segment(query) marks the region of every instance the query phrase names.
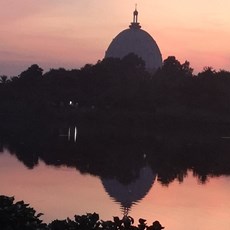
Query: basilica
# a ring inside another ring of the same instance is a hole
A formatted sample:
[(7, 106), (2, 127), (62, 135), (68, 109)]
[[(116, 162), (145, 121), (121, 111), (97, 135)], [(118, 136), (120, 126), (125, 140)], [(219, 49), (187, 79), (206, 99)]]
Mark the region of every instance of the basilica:
[(113, 39), (105, 53), (105, 58), (112, 57), (118, 58), (122, 58), (128, 54), (133, 53), (142, 58), (145, 63), (146, 70), (152, 72), (162, 66), (162, 56), (159, 48), (156, 42), (149, 33), (141, 29), (140, 23), (138, 21), (138, 12), (136, 8), (133, 14), (133, 21), (130, 25), (129, 28), (122, 31)]

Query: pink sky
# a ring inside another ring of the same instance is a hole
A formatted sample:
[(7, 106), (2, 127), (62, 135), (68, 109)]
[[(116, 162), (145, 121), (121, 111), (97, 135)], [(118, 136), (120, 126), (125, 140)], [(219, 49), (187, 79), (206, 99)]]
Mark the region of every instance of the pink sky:
[(94, 64), (99, 60), (103, 59), (105, 51), (113, 38), (121, 31), (127, 28), (132, 20), (132, 13), (136, 3), (138, 4), (139, 18), (142, 28), (151, 34), (158, 44), (162, 53), (163, 59), (167, 58), (170, 55), (174, 55), (181, 62), (188, 60), (197, 73), (205, 66), (211, 66), (217, 70), (221, 69), (230, 70), (230, 18), (229, 14), (230, 4), (230, 0), (176, 0), (172, 1), (148, 0), (143, 1), (123, 0), (112, 1), (104, 0), (69, 0), (65, 1), (61, 0), (0, 0), (0, 75), (5, 74), (9, 76), (19, 74), (32, 64), (37, 63), (46, 71), (52, 68), (56, 68), (63, 67), (67, 69), (79, 68), (88, 63)]

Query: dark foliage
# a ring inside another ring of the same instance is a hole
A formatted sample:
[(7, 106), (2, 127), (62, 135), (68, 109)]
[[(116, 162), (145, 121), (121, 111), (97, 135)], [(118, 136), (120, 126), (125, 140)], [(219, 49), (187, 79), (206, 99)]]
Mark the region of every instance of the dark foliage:
[(46, 226), (39, 218), (39, 217), (44, 214), (40, 213), (36, 214), (36, 211), (23, 201), (19, 201), (15, 203), (14, 202), (14, 197), (9, 197), (0, 195), (0, 229), (3, 230), (24, 230), (47, 229)]
[(3, 230), (66, 230), (135, 230), (160, 230), (164, 228), (158, 221), (154, 221), (152, 225), (148, 226), (145, 219), (139, 218), (139, 223), (137, 227), (133, 225), (134, 221), (132, 217), (128, 216), (124, 216), (121, 220), (119, 217), (114, 217), (113, 221), (104, 221), (99, 219), (99, 215), (95, 213), (88, 213), (85, 215), (75, 215), (73, 221), (69, 218), (62, 220), (53, 220), (50, 224), (42, 223), (42, 220), (39, 219), (42, 214), (40, 213), (36, 215), (36, 211), (23, 201), (21, 201), (14, 203), (14, 198), (1, 195), (0, 198), (0, 229)]
[(143, 60), (133, 54), (130, 54), (122, 59), (114, 58), (103, 59), (94, 65), (87, 64), (82, 68), (78, 70), (52, 69), (44, 74), (42, 69), (35, 63), (17, 77), (9, 79), (5, 76), (1, 76), (0, 93), (0, 106), (1, 110), (0, 115), (0, 119), (19, 119), (24, 118), (32, 120), (66, 119), (70, 119), (83, 111), (89, 111), (93, 108), (105, 110), (112, 109), (116, 110), (143, 111), (154, 113), (160, 117), (165, 116), (177, 117), (181, 119), (205, 121), (229, 121), (230, 105), (230, 73), (224, 70), (216, 71), (211, 67), (205, 67), (204, 70), (195, 76), (188, 60), (181, 64), (174, 56), (168, 57), (164, 62), (162, 68), (157, 70), (154, 75), (145, 71)]

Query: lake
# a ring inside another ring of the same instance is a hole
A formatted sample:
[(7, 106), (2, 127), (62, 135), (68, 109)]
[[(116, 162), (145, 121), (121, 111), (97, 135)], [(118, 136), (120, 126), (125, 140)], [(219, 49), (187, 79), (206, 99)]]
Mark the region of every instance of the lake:
[[(64, 131), (59, 129), (58, 140), (45, 145), (47, 148), (36, 146), (31, 149), (29, 143), (14, 143), (3, 145), (0, 155), (0, 178), (1, 184), (0, 193), (9, 196), (15, 196), (15, 200), (23, 200), (37, 211), (44, 213), (43, 220), (48, 223), (55, 219), (73, 218), (75, 214), (98, 213), (101, 220), (112, 220), (113, 216), (122, 217), (125, 213), (135, 218), (135, 226), (140, 217), (146, 219), (149, 226), (154, 220), (159, 220), (166, 229), (189, 230), (217, 229), (228, 230), (230, 226), (230, 181), (228, 160), (229, 144), (226, 137), (213, 140), (205, 146), (199, 142), (183, 141), (178, 145), (177, 137), (166, 139), (158, 136), (151, 144), (131, 142), (100, 143), (92, 140), (88, 146), (85, 140), (77, 139), (77, 131), (75, 127)], [(165, 140), (168, 145), (162, 145)]]

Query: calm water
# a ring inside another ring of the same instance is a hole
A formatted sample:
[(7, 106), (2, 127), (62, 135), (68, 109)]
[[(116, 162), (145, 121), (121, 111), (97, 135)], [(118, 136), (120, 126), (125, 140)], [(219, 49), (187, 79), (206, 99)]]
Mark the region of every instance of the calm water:
[[(173, 230), (205, 230), (214, 230), (218, 229), (225, 230), (230, 230), (230, 176), (225, 175), (211, 176), (204, 173), (205, 183), (202, 183), (202, 172), (197, 175), (193, 169), (183, 169), (182, 175), (179, 174), (171, 180), (169, 175), (165, 176), (165, 171), (167, 171), (167, 165), (154, 169), (153, 164), (146, 163), (139, 167), (138, 173), (130, 169), (129, 173), (134, 175), (122, 181), (121, 176), (111, 175), (108, 177), (102, 172), (90, 163), (78, 157), (71, 163), (61, 163), (65, 161), (59, 157), (55, 159), (56, 165), (51, 160), (44, 157), (38, 157), (34, 151), (29, 162), (29, 163), (19, 154), (15, 155), (14, 151), (3, 148), (0, 154), (0, 194), (11, 196), (15, 196), (15, 200), (24, 200), (38, 211), (44, 213), (43, 218), (45, 222), (49, 222), (55, 219), (64, 219), (67, 217), (73, 218), (74, 214), (84, 214), (87, 212), (95, 212), (99, 213), (101, 219), (106, 220), (112, 219), (113, 216), (122, 216), (125, 209), (135, 220), (135, 224), (140, 217), (147, 219), (147, 223), (149, 224), (158, 219), (166, 229)], [(78, 161), (84, 163), (84, 167), (79, 166)], [(143, 158), (147, 157), (143, 152)], [(111, 163), (114, 159), (109, 159)]]

